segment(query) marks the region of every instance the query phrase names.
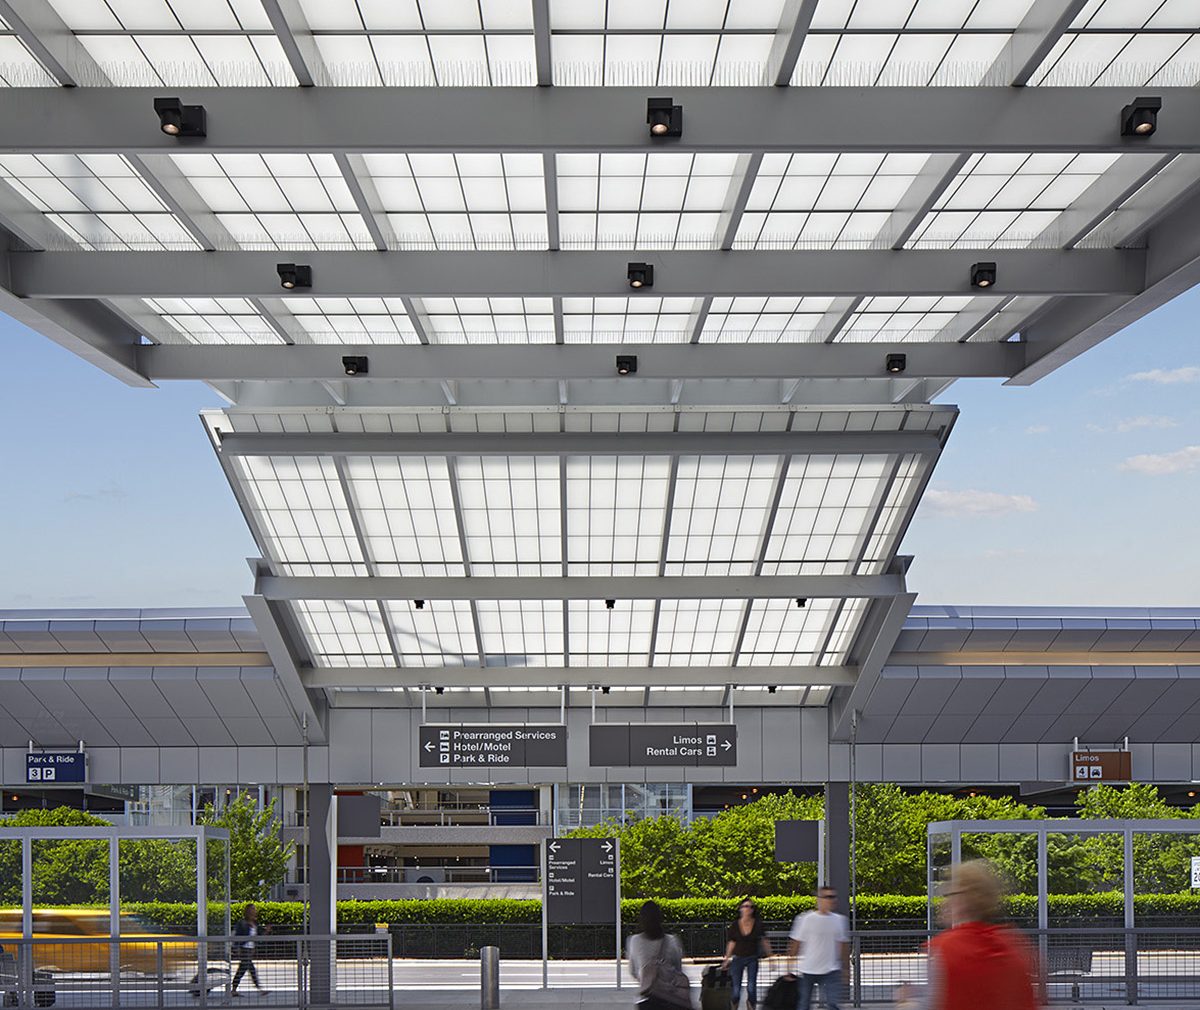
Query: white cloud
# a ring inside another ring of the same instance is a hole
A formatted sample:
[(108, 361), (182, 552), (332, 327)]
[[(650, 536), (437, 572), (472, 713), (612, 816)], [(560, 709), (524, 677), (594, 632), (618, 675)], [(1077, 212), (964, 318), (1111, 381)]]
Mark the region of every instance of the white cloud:
[(1122, 433), (1142, 429), (1165, 429), (1177, 427), (1178, 423), (1173, 418), (1162, 416), (1139, 416), (1119, 421), (1116, 425), (1115, 430)]
[(1050, 427), (1047, 425), (1040, 424), (1028, 426), (1025, 430), (1026, 435), (1037, 435), (1046, 433), (1050, 431)]
[(1013, 513), (1029, 513), (1037, 510), (1037, 503), (1028, 495), (1010, 494), (972, 489), (956, 491), (933, 489), (925, 493), (924, 502), (937, 514), (959, 517), (966, 516), (995, 516)]
[(1155, 369), (1131, 374), (1126, 378), (1131, 381), (1142, 381), (1160, 384), (1175, 384), (1200, 382), (1200, 366), (1184, 366), (1179, 368), (1169, 370)]
[(1154, 476), (1158, 476), (1190, 471), (1200, 468), (1200, 445), (1188, 446), (1174, 452), (1161, 454), (1143, 454), (1130, 457), (1122, 462), (1119, 469)]

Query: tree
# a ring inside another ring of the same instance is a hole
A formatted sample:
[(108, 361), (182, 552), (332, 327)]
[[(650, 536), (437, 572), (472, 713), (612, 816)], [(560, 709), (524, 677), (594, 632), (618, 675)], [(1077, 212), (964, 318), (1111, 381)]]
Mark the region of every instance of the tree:
[[(33, 898), (37, 905), (93, 904), (108, 902), (109, 896), (108, 841), (74, 840), (35, 840), (33, 844)], [(10, 817), (0, 819), (0, 827), (112, 827), (108, 821), (82, 811), (61, 807), (48, 810), (37, 809), (22, 811)], [(22, 896), (21, 845), (19, 841), (2, 841), (0, 845), (0, 903), (21, 905)]]
[(295, 850), (294, 844), (280, 840), (280, 823), (275, 814), (275, 800), (259, 811), (255, 798), (250, 793), (241, 793), (218, 813), (210, 802), (200, 816), (200, 823), (227, 829), (230, 835), (230, 898), (238, 901), (266, 899), (271, 889), (282, 881)]

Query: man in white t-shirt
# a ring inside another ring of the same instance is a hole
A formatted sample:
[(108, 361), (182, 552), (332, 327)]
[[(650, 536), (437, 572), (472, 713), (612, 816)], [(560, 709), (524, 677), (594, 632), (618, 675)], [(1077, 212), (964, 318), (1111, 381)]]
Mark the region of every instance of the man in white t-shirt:
[(849, 938), (848, 922), (845, 916), (836, 913), (837, 891), (830, 887), (820, 887), (817, 894), (818, 909), (795, 917), (790, 934), (789, 957), (799, 957), (799, 995), (798, 1010), (810, 1010), (814, 985), (820, 985), (822, 995), (830, 1010), (839, 1010), (842, 970), (847, 967)]

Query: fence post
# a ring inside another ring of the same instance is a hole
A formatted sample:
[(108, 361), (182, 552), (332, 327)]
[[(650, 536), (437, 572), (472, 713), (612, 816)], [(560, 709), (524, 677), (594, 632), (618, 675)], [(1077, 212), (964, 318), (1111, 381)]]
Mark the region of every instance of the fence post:
[(388, 1002), (389, 1010), (394, 1010), (395, 1004), (395, 996), (393, 980), (394, 978), (394, 961), (392, 937), (391, 938), (390, 930), (386, 937), (387, 971), (387, 982)]
[(156, 971), (157, 993), (157, 1007), (161, 1010), (164, 1006), (164, 970), (163, 941), (156, 941)]
[(481, 975), (481, 1010), (497, 1010), (500, 1006), (499, 958), (500, 951), (498, 947), (489, 945), (482, 948), (480, 953)]
[(860, 1006), (862, 999), (862, 990), (861, 967), (862, 962), (861, 951), (861, 935), (856, 931), (852, 938), (852, 945), (850, 969), (852, 973), (852, 1001), (854, 1006)]

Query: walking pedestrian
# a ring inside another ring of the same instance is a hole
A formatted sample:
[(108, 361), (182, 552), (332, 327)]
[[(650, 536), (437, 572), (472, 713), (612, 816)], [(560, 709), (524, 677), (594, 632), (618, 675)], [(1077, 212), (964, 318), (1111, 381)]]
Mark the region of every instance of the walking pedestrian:
[(996, 922), (1002, 906), (1003, 887), (999, 877), (987, 861), (973, 860), (953, 867), (940, 910), (950, 926), (930, 941), (929, 981), (923, 993), (914, 993), (913, 1004), (934, 1010), (1035, 1010), (1036, 959), (1030, 947), (1013, 928)]
[(682, 967), (683, 950), (679, 938), (664, 932), (661, 907), (655, 901), (646, 901), (639, 912), (639, 931), (628, 940), (627, 949), (630, 971), (640, 986), (639, 1010), (693, 1010), (690, 983)]
[(833, 887), (822, 886), (817, 891), (817, 909), (797, 916), (790, 931), (789, 956), (799, 958), (799, 989), (798, 1010), (811, 1010), (813, 987), (820, 986), (822, 995), (829, 1010), (840, 1010), (841, 983), (844, 975), (848, 976), (849, 931), (846, 917), (836, 912), (838, 894)]
[(765, 934), (765, 926), (755, 903), (749, 899), (744, 899), (739, 906), (737, 918), (730, 926), (727, 932), (727, 946), (722, 966), (730, 971), (732, 978), (732, 988), (731, 999), (733, 1008), (739, 1007), (744, 984), (748, 1006), (752, 1010), (757, 1006), (757, 982), (760, 957), (770, 957), (770, 946)]
[(241, 938), (235, 945), (239, 960), (238, 967), (232, 979), (231, 995), (239, 997), (238, 986), (244, 975), (248, 973), (258, 993), (266, 995), (267, 991), (260, 983), (253, 959), (255, 951), (255, 938), (258, 934), (258, 914), (255, 904), (247, 904), (244, 909), (242, 919), (234, 926), (234, 935)]

